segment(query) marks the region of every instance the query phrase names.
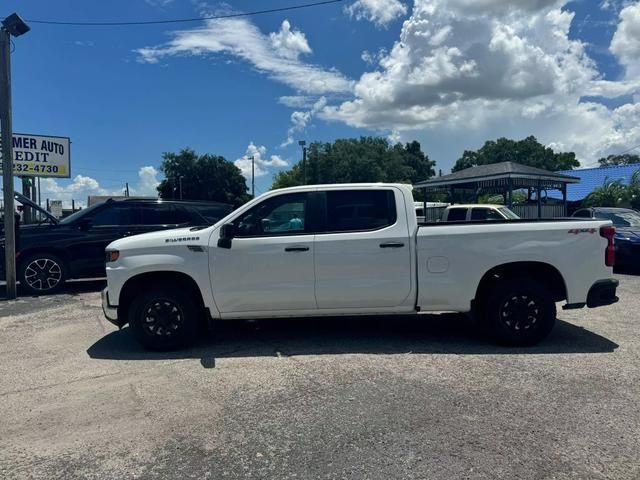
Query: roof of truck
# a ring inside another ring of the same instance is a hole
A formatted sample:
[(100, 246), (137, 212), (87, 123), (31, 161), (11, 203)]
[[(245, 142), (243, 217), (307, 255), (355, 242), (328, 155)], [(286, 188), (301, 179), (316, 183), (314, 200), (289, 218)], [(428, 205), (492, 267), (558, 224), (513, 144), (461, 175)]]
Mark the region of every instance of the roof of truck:
[(364, 188), (385, 188), (394, 187), (404, 189), (412, 190), (412, 186), (408, 184), (394, 183), (340, 183), (336, 184), (327, 184), (309, 185), (290, 187), (279, 189), (276, 190), (280, 192), (287, 191), (310, 191), (318, 189), (324, 190), (335, 189)]

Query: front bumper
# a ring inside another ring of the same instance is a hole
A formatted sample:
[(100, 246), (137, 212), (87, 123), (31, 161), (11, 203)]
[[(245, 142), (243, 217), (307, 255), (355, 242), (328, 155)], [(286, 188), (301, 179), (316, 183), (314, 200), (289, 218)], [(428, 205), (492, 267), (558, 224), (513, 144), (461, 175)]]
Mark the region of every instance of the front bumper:
[(587, 305), (589, 308), (610, 305), (619, 301), (618, 297), (616, 295), (616, 290), (619, 284), (618, 279), (608, 279), (595, 282), (589, 291), (587, 299)]
[(121, 326), (118, 320), (118, 316), (117, 307), (110, 305), (109, 300), (108, 292), (108, 288), (103, 289), (101, 292), (102, 308), (105, 316), (107, 320), (108, 320), (115, 325), (119, 327)]

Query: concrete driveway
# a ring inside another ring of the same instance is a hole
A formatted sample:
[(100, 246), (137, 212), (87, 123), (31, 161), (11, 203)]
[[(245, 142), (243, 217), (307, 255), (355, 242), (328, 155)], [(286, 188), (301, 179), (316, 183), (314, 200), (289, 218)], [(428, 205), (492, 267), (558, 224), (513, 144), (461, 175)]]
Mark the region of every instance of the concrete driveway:
[(42, 478), (295, 479), (461, 479), (640, 479), (640, 277), (621, 275), (620, 303), (602, 309), (561, 312), (555, 333), (542, 345), (529, 349), (496, 348), (477, 336), (462, 315), (428, 315), (412, 318), (377, 318), (244, 322), (221, 324), (215, 333), (191, 350), (169, 354), (147, 354), (135, 344), (126, 328), (119, 333), (101, 317), (98, 283), (78, 284), (65, 294), (0, 303), (0, 479)]

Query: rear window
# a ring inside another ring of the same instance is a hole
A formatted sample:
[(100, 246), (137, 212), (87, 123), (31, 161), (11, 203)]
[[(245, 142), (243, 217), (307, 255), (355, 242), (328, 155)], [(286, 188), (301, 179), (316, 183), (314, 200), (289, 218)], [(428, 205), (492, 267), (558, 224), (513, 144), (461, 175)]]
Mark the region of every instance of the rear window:
[(396, 210), (394, 194), (392, 190), (346, 190), (344, 191), (330, 191), (326, 192), (327, 204), (327, 230), (331, 232), (358, 231), (377, 230), (392, 225), (396, 222)]
[(447, 217), (447, 221), (462, 221), (466, 220), (467, 210), (466, 208), (451, 208), (448, 212)]

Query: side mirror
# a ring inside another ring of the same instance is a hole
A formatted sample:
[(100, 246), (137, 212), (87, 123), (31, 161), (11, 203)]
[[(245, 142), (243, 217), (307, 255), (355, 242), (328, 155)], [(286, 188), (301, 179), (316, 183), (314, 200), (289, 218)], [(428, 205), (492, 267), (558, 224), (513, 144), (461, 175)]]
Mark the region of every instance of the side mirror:
[(223, 248), (230, 249), (232, 244), (232, 240), (236, 234), (236, 228), (234, 224), (229, 223), (222, 226), (220, 230), (220, 236), (218, 242), (218, 247)]
[(91, 228), (92, 223), (91, 219), (81, 219), (79, 223), (79, 229), (84, 231), (89, 230), (90, 226)]

